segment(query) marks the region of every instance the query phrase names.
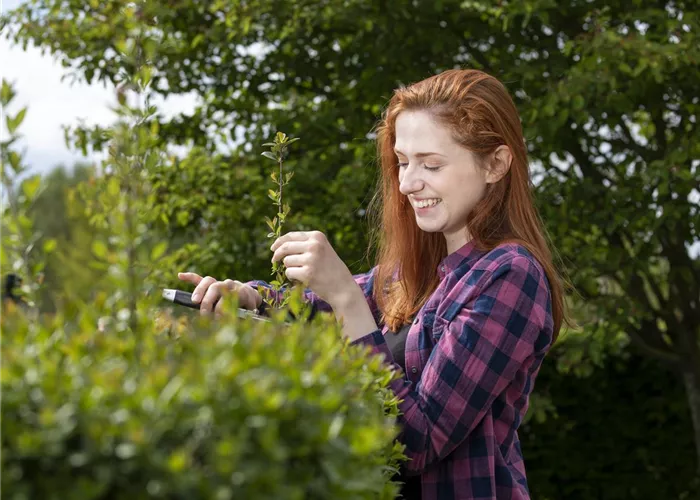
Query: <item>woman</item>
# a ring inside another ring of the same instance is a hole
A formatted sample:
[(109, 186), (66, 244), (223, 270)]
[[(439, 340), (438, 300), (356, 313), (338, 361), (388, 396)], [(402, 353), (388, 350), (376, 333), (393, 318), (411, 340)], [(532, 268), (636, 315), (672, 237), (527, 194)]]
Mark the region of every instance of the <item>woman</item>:
[[(374, 201), (381, 204), (376, 229), (380, 241), (378, 262), (370, 272), (353, 277), (321, 232), (291, 232), (277, 239), (272, 246), (273, 261), (284, 261), (287, 277), (307, 285), (306, 297), (316, 310), (332, 311), (343, 323), (343, 333), (355, 342), (368, 345), (405, 374), (405, 378), (393, 382), (392, 389), (401, 401), (401, 439), (409, 460), (401, 471), (404, 498), (441, 499), (529, 499), (524, 463), (517, 430), (525, 414), (538, 370), (564, 319), (563, 292), (532, 198), (525, 143), (517, 111), (504, 85), (482, 71), (451, 70), (395, 91), (378, 129), (378, 148), (381, 166), (381, 189)], [(263, 282), (218, 281), (183, 272), (179, 277), (196, 285), (195, 300), (200, 300), (203, 314), (217, 312), (215, 305), (224, 288), (238, 292), (241, 307), (256, 308), (263, 302), (254, 286)]]

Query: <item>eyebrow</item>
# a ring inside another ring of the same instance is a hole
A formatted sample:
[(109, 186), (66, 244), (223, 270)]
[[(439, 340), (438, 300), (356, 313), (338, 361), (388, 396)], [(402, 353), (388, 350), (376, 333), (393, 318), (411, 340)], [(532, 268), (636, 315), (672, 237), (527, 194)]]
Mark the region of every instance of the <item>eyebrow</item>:
[[(444, 157), (446, 156), (439, 153), (433, 152), (420, 152), (413, 155), (417, 158), (422, 158), (435, 155)], [(405, 154), (400, 151), (395, 149), (394, 151), (396, 154), (400, 154), (406, 156)]]

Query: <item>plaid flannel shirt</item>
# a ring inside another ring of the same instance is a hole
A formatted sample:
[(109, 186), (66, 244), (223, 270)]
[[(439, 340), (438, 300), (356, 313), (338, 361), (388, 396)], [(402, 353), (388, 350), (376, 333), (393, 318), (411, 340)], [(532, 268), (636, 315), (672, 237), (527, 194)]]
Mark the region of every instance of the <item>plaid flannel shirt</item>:
[[(527, 410), (529, 397), (542, 361), (551, 344), (553, 329), (549, 285), (542, 267), (524, 247), (514, 244), (501, 245), (489, 252), (478, 251), (471, 242), (444, 259), (436, 270), (441, 280), (439, 286), (416, 316), (407, 336), (405, 350), (406, 376), (391, 383), (402, 413), (398, 422), (403, 430), (399, 436), (409, 460), (404, 466), (408, 474), (421, 474), (423, 500), (518, 500), (530, 498), (517, 430)], [(380, 324), (378, 310), (372, 296), (375, 269), (354, 277), (364, 294), (380, 328), (355, 341), (370, 347), (398, 369), (384, 339), (389, 328)], [(315, 311), (332, 311), (328, 304), (307, 289), (306, 296)], [(266, 283), (254, 280), (251, 285)]]

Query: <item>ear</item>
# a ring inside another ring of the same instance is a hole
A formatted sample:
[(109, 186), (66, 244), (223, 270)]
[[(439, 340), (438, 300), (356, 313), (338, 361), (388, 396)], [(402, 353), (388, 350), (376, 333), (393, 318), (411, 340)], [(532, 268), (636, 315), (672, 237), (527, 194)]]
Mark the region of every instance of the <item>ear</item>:
[(496, 149), (491, 158), (491, 164), (486, 174), (486, 182), (491, 184), (497, 182), (505, 176), (509, 170), (512, 162), (513, 157), (510, 148), (503, 144)]

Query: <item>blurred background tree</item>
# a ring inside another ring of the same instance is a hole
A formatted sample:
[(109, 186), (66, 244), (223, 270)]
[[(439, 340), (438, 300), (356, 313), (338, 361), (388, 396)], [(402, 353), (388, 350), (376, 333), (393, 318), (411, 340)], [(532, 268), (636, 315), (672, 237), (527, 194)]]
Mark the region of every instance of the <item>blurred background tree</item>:
[[(289, 229), (322, 229), (353, 272), (368, 269), (365, 213), (375, 181), (373, 127), (393, 89), (451, 67), (472, 67), (487, 70), (506, 84), (521, 111), (542, 215), (579, 295), (570, 298), (582, 327), (567, 334), (554, 354), (559, 369), (593, 377), (608, 363), (606, 356), (625, 359), (625, 342), (632, 340), (632, 352), (660, 361), (669, 373), (669, 399), (679, 381), (685, 389), (686, 405), (669, 404), (668, 412), (686, 423), (695, 448), (695, 468), (700, 466), (700, 259), (688, 249), (698, 243), (700, 193), (697, 83), (700, 79), (697, 2), (515, 0), (507, 3), (473, 0), (427, 2), (358, 0), (318, 2), (273, 0), (241, 2), (152, 1), (130, 14), (125, 1), (69, 3), (56, 0), (34, 0), (9, 13), (3, 31), (18, 44), (33, 43), (52, 52), (82, 80), (116, 82), (120, 71), (131, 68), (115, 45), (134, 21), (152, 28), (160, 57), (153, 62), (152, 92), (165, 96), (195, 91), (199, 101), (194, 113), (160, 120), (159, 137), (164, 146), (184, 146), (189, 154), (175, 157), (148, 173), (156, 194), (151, 224), (168, 239), (180, 264), (211, 275), (242, 280), (267, 276), (269, 267), (265, 215), (268, 170), (257, 146), (278, 129), (305, 139), (288, 163), (296, 172)], [(79, 147), (104, 147), (101, 131), (74, 128), (70, 140)], [(556, 427), (558, 400), (546, 397), (543, 384), (541, 413)], [(687, 456), (688, 443), (677, 443)], [(646, 469), (668, 470), (657, 463)]]
[(96, 230), (90, 224), (85, 212), (85, 205), (76, 195), (75, 189), (82, 183), (94, 182), (95, 170), (90, 164), (77, 164), (69, 169), (62, 165), (56, 167), (42, 178), (42, 182), (45, 187), (40, 193), (28, 213), (35, 227), (42, 235), (39, 241), (53, 240), (57, 243), (55, 251), (46, 257), (44, 272), (44, 284), (38, 292), (41, 298), (42, 312), (55, 312), (60, 305), (55, 303), (61, 291), (68, 289), (83, 301), (89, 301), (92, 297), (95, 288), (103, 276), (104, 272), (85, 265), (92, 257), (92, 244), (96, 236)]

